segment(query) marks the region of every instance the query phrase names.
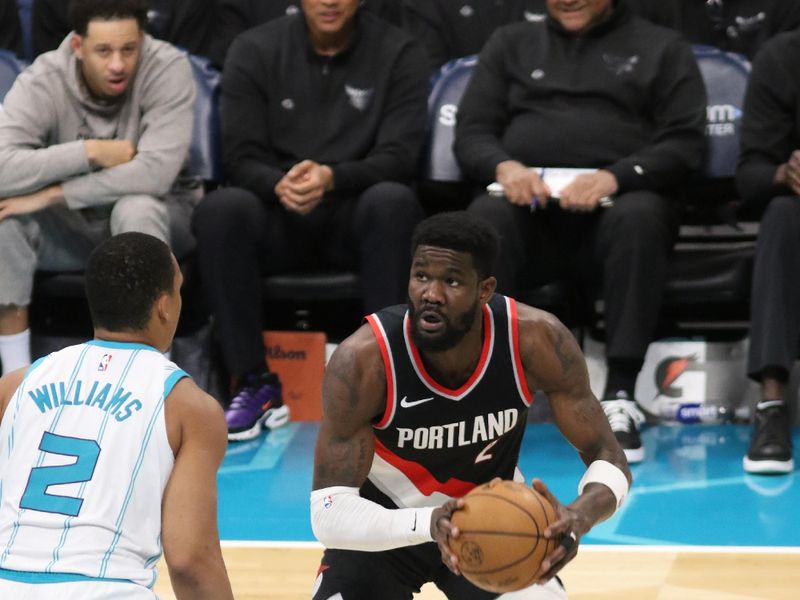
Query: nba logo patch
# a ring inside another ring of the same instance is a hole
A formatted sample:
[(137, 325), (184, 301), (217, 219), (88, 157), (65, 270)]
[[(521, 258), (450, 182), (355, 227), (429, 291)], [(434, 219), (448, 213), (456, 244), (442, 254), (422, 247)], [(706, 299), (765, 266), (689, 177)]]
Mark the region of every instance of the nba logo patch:
[(329, 509), (332, 506), (333, 502), (332, 498), (330, 495), (325, 497), (323, 501), (323, 505), (325, 509)]
[(100, 361), (97, 371), (101, 372), (105, 372), (107, 370), (112, 359), (112, 354), (104, 354)]

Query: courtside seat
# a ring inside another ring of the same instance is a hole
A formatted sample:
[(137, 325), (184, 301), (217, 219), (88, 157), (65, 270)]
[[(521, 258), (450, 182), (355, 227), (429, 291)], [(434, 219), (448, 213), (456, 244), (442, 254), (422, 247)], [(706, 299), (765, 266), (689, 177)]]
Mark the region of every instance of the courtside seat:
[(288, 329), (295, 330), (324, 330), (331, 341), (340, 341), (357, 329), (363, 316), (362, 291), (360, 277), (356, 272), (335, 270), (315, 270), (304, 272), (293, 272), (266, 276), (263, 280), (264, 322), (266, 328), (274, 330)]
[(693, 46), (693, 51), (705, 83), (708, 98), (706, 131), (707, 151), (702, 174), (690, 191), (690, 204), (682, 226), (671, 265), (665, 297), (665, 313), (679, 313), (675, 320), (691, 327), (691, 321), (699, 321), (708, 326), (744, 329), (747, 325), (751, 277), (758, 229), (758, 222), (738, 222), (736, 209), (739, 203), (733, 182), (739, 151), (739, 132), (745, 93), (750, 66), (745, 57), (707, 46)]
[(221, 73), (210, 65), (210, 61), (204, 57), (186, 54), (191, 64), (196, 86), (196, 95), (194, 107), (194, 123), (192, 143), (190, 147), (190, 173), (210, 185), (221, 183), (222, 179), (221, 138), (219, 115), (219, 100), (221, 80)]
[(339, 271), (315, 271), (308, 272), (273, 275), (265, 277), (263, 289), (264, 296), (267, 301), (294, 301), (303, 302), (323, 299), (330, 300), (355, 300), (361, 298), (361, 285), (360, 278), (355, 272)]
[(2, 107), (2, 103), (7, 93), (11, 88), (16, 78), (24, 68), (24, 63), (18, 59), (14, 53), (9, 50), (4, 49), (0, 49), (0, 108)]
[(420, 176), (426, 180), (441, 182), (461, 182), (463, 179), (460, 167), (456, 160), (452, 149), (458, 105), (471, 79), (472, 73), (478, 60), (477, 56), (474, 55), (455, 59), (443, 65), (433, 80), (428, 99), (428, 124)]
[(32, 20), (32, 10), (34, 0), (16, 0), (21, 31), (22, 34), (24, 58), (29, 61), (33, 61)]
[(426, 212), (430, 214), (446, 210), (459, 210), (467, 207), (474, 193), (472, 185), (463, 179), (460, 168), (452, 151), (455, 121), (460, 100), (471, 78), (473, 68), (477, 62), (477, 56), (473, 55), (453, 60), (442, 66), (432, 79), (428, 100), (428, 116), (427, 131), (418, 172), (418, 196)]

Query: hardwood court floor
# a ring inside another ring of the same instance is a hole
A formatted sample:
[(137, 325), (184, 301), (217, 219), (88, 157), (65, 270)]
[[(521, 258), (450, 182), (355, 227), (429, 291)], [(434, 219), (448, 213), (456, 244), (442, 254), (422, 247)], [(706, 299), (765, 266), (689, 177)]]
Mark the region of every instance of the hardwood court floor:
[[(642, 433), (648, 459), (632, 467), (635, 483), (624, 506), (614, 517), (594, 527), (583, 539), (579, 555), (562, 574), (572, 600), (798, 600), (800, 579), (800, 478), (795, 473), (782, 477), (760, 477), (743, 474), (741, 460), (749, 442), (750, 428), (743, 425), (653, 426)], [(318, 423), (292, 423), (251, 441), (230, 445), (219, 474), (219, 525), (227, 563), (237, 600), (309, 600), (321, 552), (311, 532), (308, 506), (314, 448)], [(528, 424), (520, 456), (520, 469), (529, 476), (541, 477), (557, 497), (569, 503), (585, 467), (551, 423)], [(166, 570), (162, 565), (158, 591), (171, 600)], [(415, 600), (442, 600), (442, 595), (434, 588), (426, 588)], [(800, 448), (800, 427), (794, 431), (795, 448)]]
[[(586, 547), (562, 573), (571, 600), (797, 600), (800, 577), (800, 553), (787, 548), (767, 551), (722, 549), (653, 550), (643, 547), (618, 549), (606, 547)], [(224, 553), (236, 600), (308, 600), (321, 553), (319, 548), (239, 547), (225, 546)], [(162, 561), (159, 566), (160, 577), (155, 589), (163, 600), (174, 600), (168, 580), (166, 566)], [(434, 586), (426, 586), (414, 600), (441, 600), (445, 597)]]

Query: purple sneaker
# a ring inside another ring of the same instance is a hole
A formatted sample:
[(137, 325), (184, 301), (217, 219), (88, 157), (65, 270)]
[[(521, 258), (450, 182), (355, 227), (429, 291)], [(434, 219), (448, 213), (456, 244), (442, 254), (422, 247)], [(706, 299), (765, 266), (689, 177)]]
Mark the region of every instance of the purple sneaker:
[(289, 419), (289, 409), (282, 401), (282, 391), (280, 382), (275, 374), (262, 374), (255, 377), (245, 377), (245, 381), (231, 401), (229, 406), (225, 411), (225, 416), (228, 427), (228, 440), (233, 441), (241, 441), (253, 439), (259, 436), (263, 425), (272, 430), (287, 423)]

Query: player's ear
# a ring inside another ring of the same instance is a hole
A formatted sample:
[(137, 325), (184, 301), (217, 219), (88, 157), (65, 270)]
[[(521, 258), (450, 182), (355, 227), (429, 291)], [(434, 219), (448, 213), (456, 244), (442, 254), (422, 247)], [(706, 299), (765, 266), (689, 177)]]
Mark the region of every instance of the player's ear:
[(169, 317), (169, 311), (170, 309), (168, 299), (168, 294), (164, 292), (159, 295), (159, 296), (156, 302), (156, 314), (160, 322), (166, 322)]
[(479, 282), (479, 300), (483, 303), (488, 302), (494, 292), (496, 288), (497, 282), (495, 276), (490, 276), (486, 278)]

